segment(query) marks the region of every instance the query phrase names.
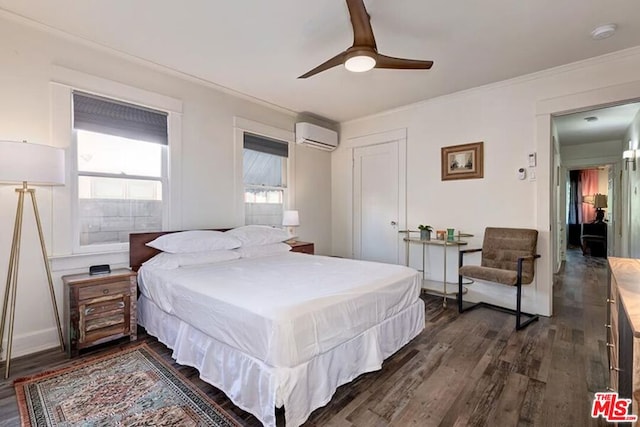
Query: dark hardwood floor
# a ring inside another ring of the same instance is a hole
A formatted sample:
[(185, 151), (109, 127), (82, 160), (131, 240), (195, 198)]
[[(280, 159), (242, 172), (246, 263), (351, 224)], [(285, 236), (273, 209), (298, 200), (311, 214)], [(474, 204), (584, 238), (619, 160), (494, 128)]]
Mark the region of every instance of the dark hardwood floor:
[[(340, 387), (328, 405), (315, 411), (305, 425), (310, 426), (574, 426), (605, 425), (603, 421), (589, 418), (593, 392), (605, 391), (608, 377), (604, 325), (606, 318), (606, 259), (582, 256), (579, 250), (569, 251), (567, 265), (556, 279), (554, 290), (554, 317), (541, 319), (523, 331), (514, 332), (514, 316), (486, 309), (479, 309), (459, 315), (453, 303), (443, 310), (440, 298), (425, 296), (427, 325), (423, 333), (384, 363), (383, 370), (362, 375), (351, 383)], [(0, 426), (20, 425), (12, 379), (71, 363), (59, 351), (49, 351), (12, 361), (12, 378), (0, 381)], [(173, 364), (185, 375), (242, 424), (248, 426), (261, 425), (255, 418), (233, 405), (222, 392), (198, 379), (197, 370)], [(172, 361), (168, 349), (143, 332), (139, 336), (168, 361)], [(283, 412), (278, 411), (279, 425), (283, 425)]]

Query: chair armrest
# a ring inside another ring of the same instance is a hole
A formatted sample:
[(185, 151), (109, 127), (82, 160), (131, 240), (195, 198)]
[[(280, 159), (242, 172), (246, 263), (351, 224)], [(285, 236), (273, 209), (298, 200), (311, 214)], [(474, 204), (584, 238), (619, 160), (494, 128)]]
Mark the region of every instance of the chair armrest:
[(527, 260), (534, 260), (541, 257), (541, 255), (539, 254), (533, 254), (535, 255), (531, 255), (520, 257), (518, 258), (517, 263), (517, 279), (519, 283), (521, 281), (522, 273), (522, 266), (524, 261)]
[(482, 251), (482, 248), (476, 248), (472, 249), (468, 249), (460, 250), (460, 253), (469, 253), (478, 252)]
[(482, 251), (482, 248), (476, 248), (474, 249), (468, 249), (460, 250), (459, 253), (459, 267), (462, 267), (463, 265), (463, 258), (464, 254), (469, 253), (479, 252)]

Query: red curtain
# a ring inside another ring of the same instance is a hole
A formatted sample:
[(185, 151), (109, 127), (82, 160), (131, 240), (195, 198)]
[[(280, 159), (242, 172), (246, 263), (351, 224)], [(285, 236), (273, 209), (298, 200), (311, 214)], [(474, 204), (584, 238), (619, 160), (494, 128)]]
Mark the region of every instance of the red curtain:
[[(595, 221), (595, 209), (593, 205), (593, 197), (598, 191), (598, 169), (589, 169), (587, 170), (582, 170), (580, 174), (582, 202), (582, 223), (589, 223)], [(585, 200), (590, 202), (588, 204)]]

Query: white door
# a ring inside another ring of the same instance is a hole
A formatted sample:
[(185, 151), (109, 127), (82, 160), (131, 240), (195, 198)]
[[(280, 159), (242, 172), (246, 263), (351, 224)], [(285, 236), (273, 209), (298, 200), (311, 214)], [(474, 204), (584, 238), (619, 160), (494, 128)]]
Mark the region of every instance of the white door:
[(398, 225), (400, 221), (399, 208), (400, 196), (399, 163), (399, 141), (393, 141), (375, 145), (355, 148), (354, 152), (354, 255), (356, 259), (392, 263), (399, 263), (399, 246)]

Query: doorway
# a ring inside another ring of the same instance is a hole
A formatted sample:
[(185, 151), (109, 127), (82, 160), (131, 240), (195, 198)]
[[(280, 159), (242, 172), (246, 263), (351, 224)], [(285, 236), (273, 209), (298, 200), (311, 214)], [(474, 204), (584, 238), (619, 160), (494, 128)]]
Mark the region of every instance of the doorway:
[[(613, 253), (615, 235), (612, 231), (617, 220), (617, 213), (614, 208), (615, 194), (614, 165), (607, 165), (584, 168), (574, 168), (568, 171), (569, 178), (566, 185), (565, 212), (566, 244), (565, 251), (573, 250), (582, 253), (582, 256), (587, 256), (605, 258)], [(565, 254), (563, 259), (568, 260)]]
[[(556, 219), (556, 242), (564, 241), (560, 250), (554, 251), (556, 272), (566, 258), (565, 249), (569, 248), (580, 249), (584, 256), (598, 256), (619, 255), (619, 244), (615, 239), (623, 226), (619, 199), (621, 154), (624, 149), (633, 123), (638, 120), (640, 113), (640, 102), (621, 102), (615, 105), (566, 114), (552, 115), (551, 129), (554, 137), (555, 151), (558, 155), (557, 169), (559, 176), (558, 185), (554, 191), (553, 199), (557, 200)], [(583, 239), (582, 235), (588, 235), (587, 239)]]
[[(560, 167), (554, 164), (554, 150), (556, 145), (552, 143), (555, 130), (552, 127), (554, 118), (562, 115), (615, 105), (640, 101), (640, 80), (578, 92), (537, 101), (535, 109), (536, 119), (536, 142), (539, 173), (536, 191), (538, 203), (535, 208), (536, 226), (539, 232), (538, 250), (541, 256), (537, 268), (537, 313), (547, 316), (553, 315), (554, 262), (556, 261), (554, 241), (559, 233), (559, 228), (556, 221), (558, 217), (552, 208), (558, 189), (563, 187), (554, 179), (556, 175), (562, 177), (563, 173), (555, 173)], [(615, 232), (621, 247), (625, 247), (625, 239), (631, 239), (636, 235), (636, 240), (640, 242), (640, 224), (636, 225), (628, 222), (629, 214), (624, 214), (628, 217), (620, 222)], [(624, 171), (620, 188), (621, 197), (617, 197), (618, 213), (627, 208), (631, 204), (620, 199), (628, 200), (629, 184), (632, 176)], [(624, 169), (622, 161), (622, 152), (618, 152), (616, 156), (605, 163), (613, 163)], [(618, 246), (614, 253), (620, 256), (624, 256), (629, 252), (621, 251)], [(633, 141), (637, 144), (640, 130), (638, 130)]]

